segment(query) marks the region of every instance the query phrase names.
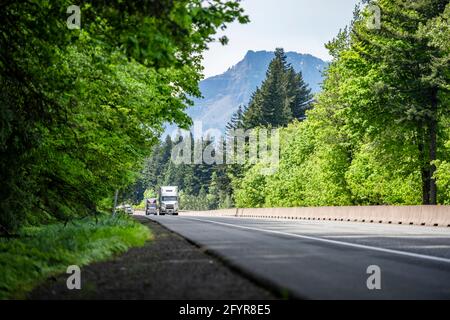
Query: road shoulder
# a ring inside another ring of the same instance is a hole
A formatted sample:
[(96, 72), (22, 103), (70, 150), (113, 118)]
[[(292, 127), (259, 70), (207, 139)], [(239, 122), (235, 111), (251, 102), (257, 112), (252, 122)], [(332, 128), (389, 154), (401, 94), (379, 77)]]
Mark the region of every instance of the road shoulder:
[(138, 221), (150, 228), (154, 236), (154, 241), (147, 243), (144, 247), (132, 249), (126, 253), (110, 261), (92, 264), (81, 269), (81, 290), (68, 290), (66, 284), (68, 275), (64, 274), (48, 280), (29, 294), (28, 299), (164, 299), (173, 300), (216, 299), (220, 300), (227, 299), (239, 300), (243, 299), (258, 300), (276, 299), (274, 295), (229, 268), (220, 261), (195, 246), (180, 236), (166, 229), (157, 223), (143, 217), (136, 217)]

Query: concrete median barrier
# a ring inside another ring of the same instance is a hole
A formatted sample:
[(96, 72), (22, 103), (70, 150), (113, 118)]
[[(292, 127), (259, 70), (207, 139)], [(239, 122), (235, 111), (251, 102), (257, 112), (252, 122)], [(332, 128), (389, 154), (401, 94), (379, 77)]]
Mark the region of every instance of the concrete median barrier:
[(238, 216), (238, 210), (241, 210), (239, 209), (220, 209), (222, 210), (202, 211), (188, 211), (180, 212), (180, 215), (195, 216)]
[(193, 216), (228, 216), (258, 218), (293, 219), (332, 221), (358, 222), (375, 223), (414, 225), (448, 227), (450, 227), (450, 206), (348, 206), (346, 207), (311, 207), (289, 208), (245, 208), (208, 211), (190, 211), (182, 213), (182, 215)]

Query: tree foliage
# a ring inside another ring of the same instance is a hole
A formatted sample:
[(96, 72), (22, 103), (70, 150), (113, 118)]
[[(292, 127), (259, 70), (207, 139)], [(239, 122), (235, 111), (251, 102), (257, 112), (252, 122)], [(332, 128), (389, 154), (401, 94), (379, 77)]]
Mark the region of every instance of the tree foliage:
[[(282, 206), (365, 205), (449, 203), (449, 113), (449, 36), (448, 27), (450, 6), (448, 0), (426, 0), (414, 1), (380, 0), (366, 2), (380, 7), (382, 13), (381, 28), (373, 28), (367, 23), (372, 17), (365, 7), (357, 7), (352, 24), (339, 32), (338, 36), (326, 45), (333, 59), (326, 73), (322, 91), (316, 98), (314, 109), (307, 111), (306, 121), (292, 123), (286, 128), (281, 128), (281, 156), (278, 171), (273, 175), (262, 177), (254, 172), (260, 163), (245, 172), (243, 178), (236, 181), (236, 205), (245, 207)], [(280, 102), (278, 111), (284, 107)]]
[(248, 128), (252, 128), (260, 126), (267, 126), (276, 127), (285, 126), (295, 119), (302, 120), (305, 116), (305, 111), (309, 108), (312, 99), (311, 90), (304, 81), (301, 73), (296, 73), (293, 67), (287, 63), (284, 49), (278, 48), (275, 53), (275, 57), (271, 62), (267, 71), (266, 78), (260, 87), (253, 94), (248, 107), (243, 113), (242, 118), (243, 127)]
[[(450, 4), (448, 0), (424, 0), (412, 1), (390, 0), (364, 1), (364, 3), (378, 6), (382, 12), (380, 28), (374, 28), (370, 9), (357, 5), (351, 25), (339, 31), (336, 37), (326, 45), (333, 59), (326, 71), (322, 91), (312, 100), (309, 90), (302, 80), (301, 74), (296, 74), (286, 62), (283, 50), (279, 49), (269, 67), (265, 81), (253, 94), (248, 107), (238, 109), (227, 126), (227, 134), (236, 129), (278, 128), (281, 139), (279, 164), (267, 163), (262, 159), (256, 163), (248, 162), (243, 165), (229, 165), (221, 169), (227, 179), (220, 185), (229, 187), (224, 194), (232, 199), (238, 207), (271, 207), (357, 205), (385, 205), (450, 204), (450, 172), (449, 41)], [(203, 182), (198, 185), (193, 197), (199, 197), (193, 208), (216, 208), (207, 201), (216, 199), (218, 171), (216, 166)], [(202, 171), (198, 167), (193, 175), (198, 182)], [(273, 174), (269, 174), (274, 167), (278, 168)]]
[[(157, 192), (161, 186), (173, 185), (178, 186), (180, 193), (180, 205), (183, 210), (207, 210), (221, 208), (228, 208), (233, 206), (231, 180), (226, 164), (221, 163), (217, 164), (195, 163), (193, 158), (195, 148), (193, 134), (183, 137), (177, 137), (174, 142), (168, 135), (165, 140), (156, 145), (152, 154), (146, 161), (141, 177), (138, 183), (142, 183), (145, 189)], [(186, 139), (190, 139), (191, 155), (190, 160), (186, 163), (178, 163), (172, 156), (176, 156), (174, 147), (186, 141)], [(196, 141), (202, 153), (208, 148), (213, 148), (213, 152), (218, 152), (213, 140), (207, 137), (200, 141)]]
[(69, 30), (66, 25), (66, 10), (72, 3), (66, 0), (50, 1), (1, 1), (0, 6), (0, 85), (0, 148), (1, 185), (0, 190), (0, 224), (6, 230), (16, 229), (25, 219), (67, 219), (74, 215), (83, 215), (97, 212), (97, 205), (115, 189), (124, 188), (135, 180), (143, 159), (157, 140), (166, 121), (186, 127), (191, 123), (184, 111), (191, 102), (189, 96), (199, 96), (198, 83), (201, 78), (201, 53), (214, 38), (215, 32), (236, 19), (244, 23), (248, 21), (237, 1), (214, 0), (206, 7), (201, 0), (149, 0), (136, 2), (122, 1), (99, 1), (85, 2), (81, 7), (81, 30)]

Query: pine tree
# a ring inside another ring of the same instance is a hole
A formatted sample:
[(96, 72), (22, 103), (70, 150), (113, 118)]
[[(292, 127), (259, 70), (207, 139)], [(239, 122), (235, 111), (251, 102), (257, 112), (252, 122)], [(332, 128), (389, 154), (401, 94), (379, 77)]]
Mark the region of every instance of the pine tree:
[(168, 164), (169, 159), (170, 161), (172, 151), (173, 143), (171, 138), (170, 135), (167, 135), (161, 151), (162, 158), (161, 160), (163, 164)]
[(236, 116), (235, 129), (239, 129), (243, 128), (244, 124), (243, 125), (243, 120), (245, 109), (245, 107), (241, 106), (239, 106), (237, 112), (236, 111)]
[[(287, 58), (283, 49), (277, 49), (274, 58), (271, 62), (266, 74), (266, 78), (260, 88), (256, 89), (252, 96), (248, 107), (244, 112), (242, 119), (242, 127), (247, 128), (253, 128), (259, 126), (279, 127), (285, 126), (294, 119), (304, 119), (306, 110), (310, 107), (310, 103), (312, 99), (311, 91), (304, 81), (301, 73), (296, 73), (293, 67), (287, 63)], [(232, 120), (236, 123), (236, 118)]]
[(235, 129), (237, 120), (237, 112), (236, 112), (234, 113), (233, 113), (231, 118), (229, 122), (227, 123), (226, 128), (226, 134), (234, 129)]
[(233, 130), (243, 128), (244, 124), (243, 122), (244, 120), (244, 115), (245, 109), (244, 107), (240, 105), (237, 110), (237, 111), (233, 113), (231, 118), (229, 122), (227, 123), (226, 128), (226, 133), (228, 133)]
[(266, 78), (261, 88), (261, 93), (262, 101), (260, 106), (262, 119), (261, 120), (260, 125), (265, 126), (269, 125), (275, 127), (283, 126), (288, 123), (292, 116), (286, 102), (284, 85), (285, 87), (285, 74), (288, 67), (285, 54), (283, 49), (276, 49), (275, 53), (275, 57), (270, 64), (267, 73)]
[(264, 116), (261, 109), (262, 100), (261, 89), (257, 88), (255, 92), (252, 94), (249, 105), (246, 111), (243, 116), (243, 128), (247, 129), (256, 127), (262, 125)]
[(311, 94), (311, 90), (305, 82), (304, 83), (303, 77), (301, 72), (296, 73), (293, 67), (290, 67), (286, 74), (286, 94), (292, 115), (293, 119), (302, 120), (305, 118), (305, 112), (310, 108), (313, 95)]

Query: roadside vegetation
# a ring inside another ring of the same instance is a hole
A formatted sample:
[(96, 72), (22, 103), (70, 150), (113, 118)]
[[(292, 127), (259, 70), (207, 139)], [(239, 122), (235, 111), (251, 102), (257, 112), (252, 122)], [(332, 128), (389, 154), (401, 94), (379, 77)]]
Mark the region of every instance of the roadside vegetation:
[[(225, 207), (284, 207), (305, 206), (450, 204), (450, 5), (448, 0), (372, 0), (361, 2), (381, 9), (380, 26), (373, 25), (373, 13), (364, 5), (357, 6), (349, 26), (339, 31), (336, 37), (326, 45), (332, 58), (326, 72), (322, 90), (313, 100), (301, 74), (296, 74), (286, 60), (283, 50), (278, 48), (267, 72), (266, 79), (254, 93), (248, 105), (240, 107), (227, 126), (227, 130), (237, 129), (278, 128), (281, 139), (280, 162), (274, 174), (265, 174), (269, 168), (263, 161), (236, 166), (198, 164), (175, 166), (169, 160), (174, 143), (168, 139), (160, 143), (152, 157), (146, 161), (146, 169), (140, 181), (143, 189), (164, 184), (177, 184), (182, 191), (181, 205), (188, 209), (213, 209)], [(206, 140), (203, 150), (212, 142)]]
[(161, 134), (165, 123), (175, 123), (181, 127), (189, 127), (191, 121), (184, 111), (191, 103), (190, 97), (199, 97), (198, 83), (202, 77), (201, 55), (210, 42), (218, 41), (226, 45), (227, 37), (215, 37), (216, 32), (235, 20), (244, 23), (249, 22), (238, 1), (212, 0), (205, 6), (203, 0), (85, 1), (77, 7), (69, 0), (7, 1), (0, 2), (0, 144), (0, 299), (19, 296), (45, 277), (66, 270), (68, 265), (81, 265), (110, 257), (131, 247), (141, 245), (149, 236), (147, 230), (129, 219), (104, 217), (99, 212), (112, 212), (115, 190), (124, 190), (135, 182), (141, 172), (144, 159), (150, 155)]
[(188, 127), (191, 121), (184, 111), (191, 103), (190, 97), (200, 95), (198, 83), (202, 77), (201, 56), (211, 41), (227, 42), (226, 37), (214, 37), (216, 32), (235, 20), (244, 23), (248, 21), (238, 1), (212, 0), (206, 6), (202, 0), (167, 0), (84, 2), (79, 8), (81, 28), (68, 28), (67, 21), (76, 21), (66, 12), (73, 2), (68, 0), (47, 1), (37, 0), (28, 2), (4, 1), (0, 4), (0, 128), (0, 235), (12, 234), (28, 223), (38, 224), (59, 221), (69, 221), (73, 218), (93, 215), (102, 210), (112, 209), (115, 190), (124, 189), (135, 182), (142, 167), (143, 159), (149, 156), (161, 133), (165, 123), (175, 123), (182, 127)]
[(146, 241), (151, 239), (151, 233), (147, 227), (122, 214), (116, 216), (100, 215), (72, 221), (66, 224), (60, 223), (22, 228), (17, 238), (11, 239), (0, 238), (0, 299), (21, 299), (26, 297), (26, 293), (51, 276), (66, 272), (67, 267), (71, 265), (83, 266), (93, 262), (105, 260), (125, 251), (132, 247), (142, 246)]
[[(155, 147), (151, 157), (146, 160), (143, 173), (136, 187), (146, 187), (148, 191), (155, 190), (162, 185), (177, 185), (180, 189), (180, 205), (183, 210), (206, 210), (228, 208), (234, 206), (233, 182), (244, 173), (245, 169), (242, 165), (215, 164), (211, 165), (205, 163), (197, 164), (185, 163), (176, 165), (171, 159), (174, 148), (177, 144), (183, 142), (183, 137), (179, 137), (173, 141), (168, 135), (165, 140), (161, 142)], [(285, 126), (295, 120), (299, 121), (305, 118), (305, 112), (311, 108), (313, 95), (304, 80), (301, 73), (296, 73), (293, 67), (287, 63), (284, 49), (277, 49), (273, 60), (270, 64), (267, 73), (267, 78), (254, 94), (248, 107), (240, 107), (226, 126), (227, 130), (240, 129), (251, 129), (264, 126), (276, 127)], [(214, 143), (224, 143), (205, 136), (202, 142), (196, 141), (198, 145), (202, 144), (202, 152)], [(130, 194), (143, 194), (134, 189)], [(195, 154), (194, 142), (190, 153)], [(251, 189), (248, 196), (253, 197), (253, 193)], [(194, 141), (193, 134), (188, 138)]]
[(245, 207), (356, 205), (387, 205), (450, 204), (449, 190), (450, 136), (450, 5), (448, 0), (424, 0), (418, 1), (380, 0), (368, 2), (379, 7), (382, 14), (379, 28), (370, 25), (369, 20), (373, 18), (366, 9), (357, 8), (350, 26), (340, 31), (337, 37), (326, 45), (333, 59), (327, 70), (322, 92), (317, 95), (313, 108), (306, 112), (306, 120), (292, 123), (280, 129), (281, 141), (281, 159), (276, 174), (267, 176), (261, 174), (262, 163), (249, 166), (242, 178), (235, 179), (235, 197), (237, 206)]

